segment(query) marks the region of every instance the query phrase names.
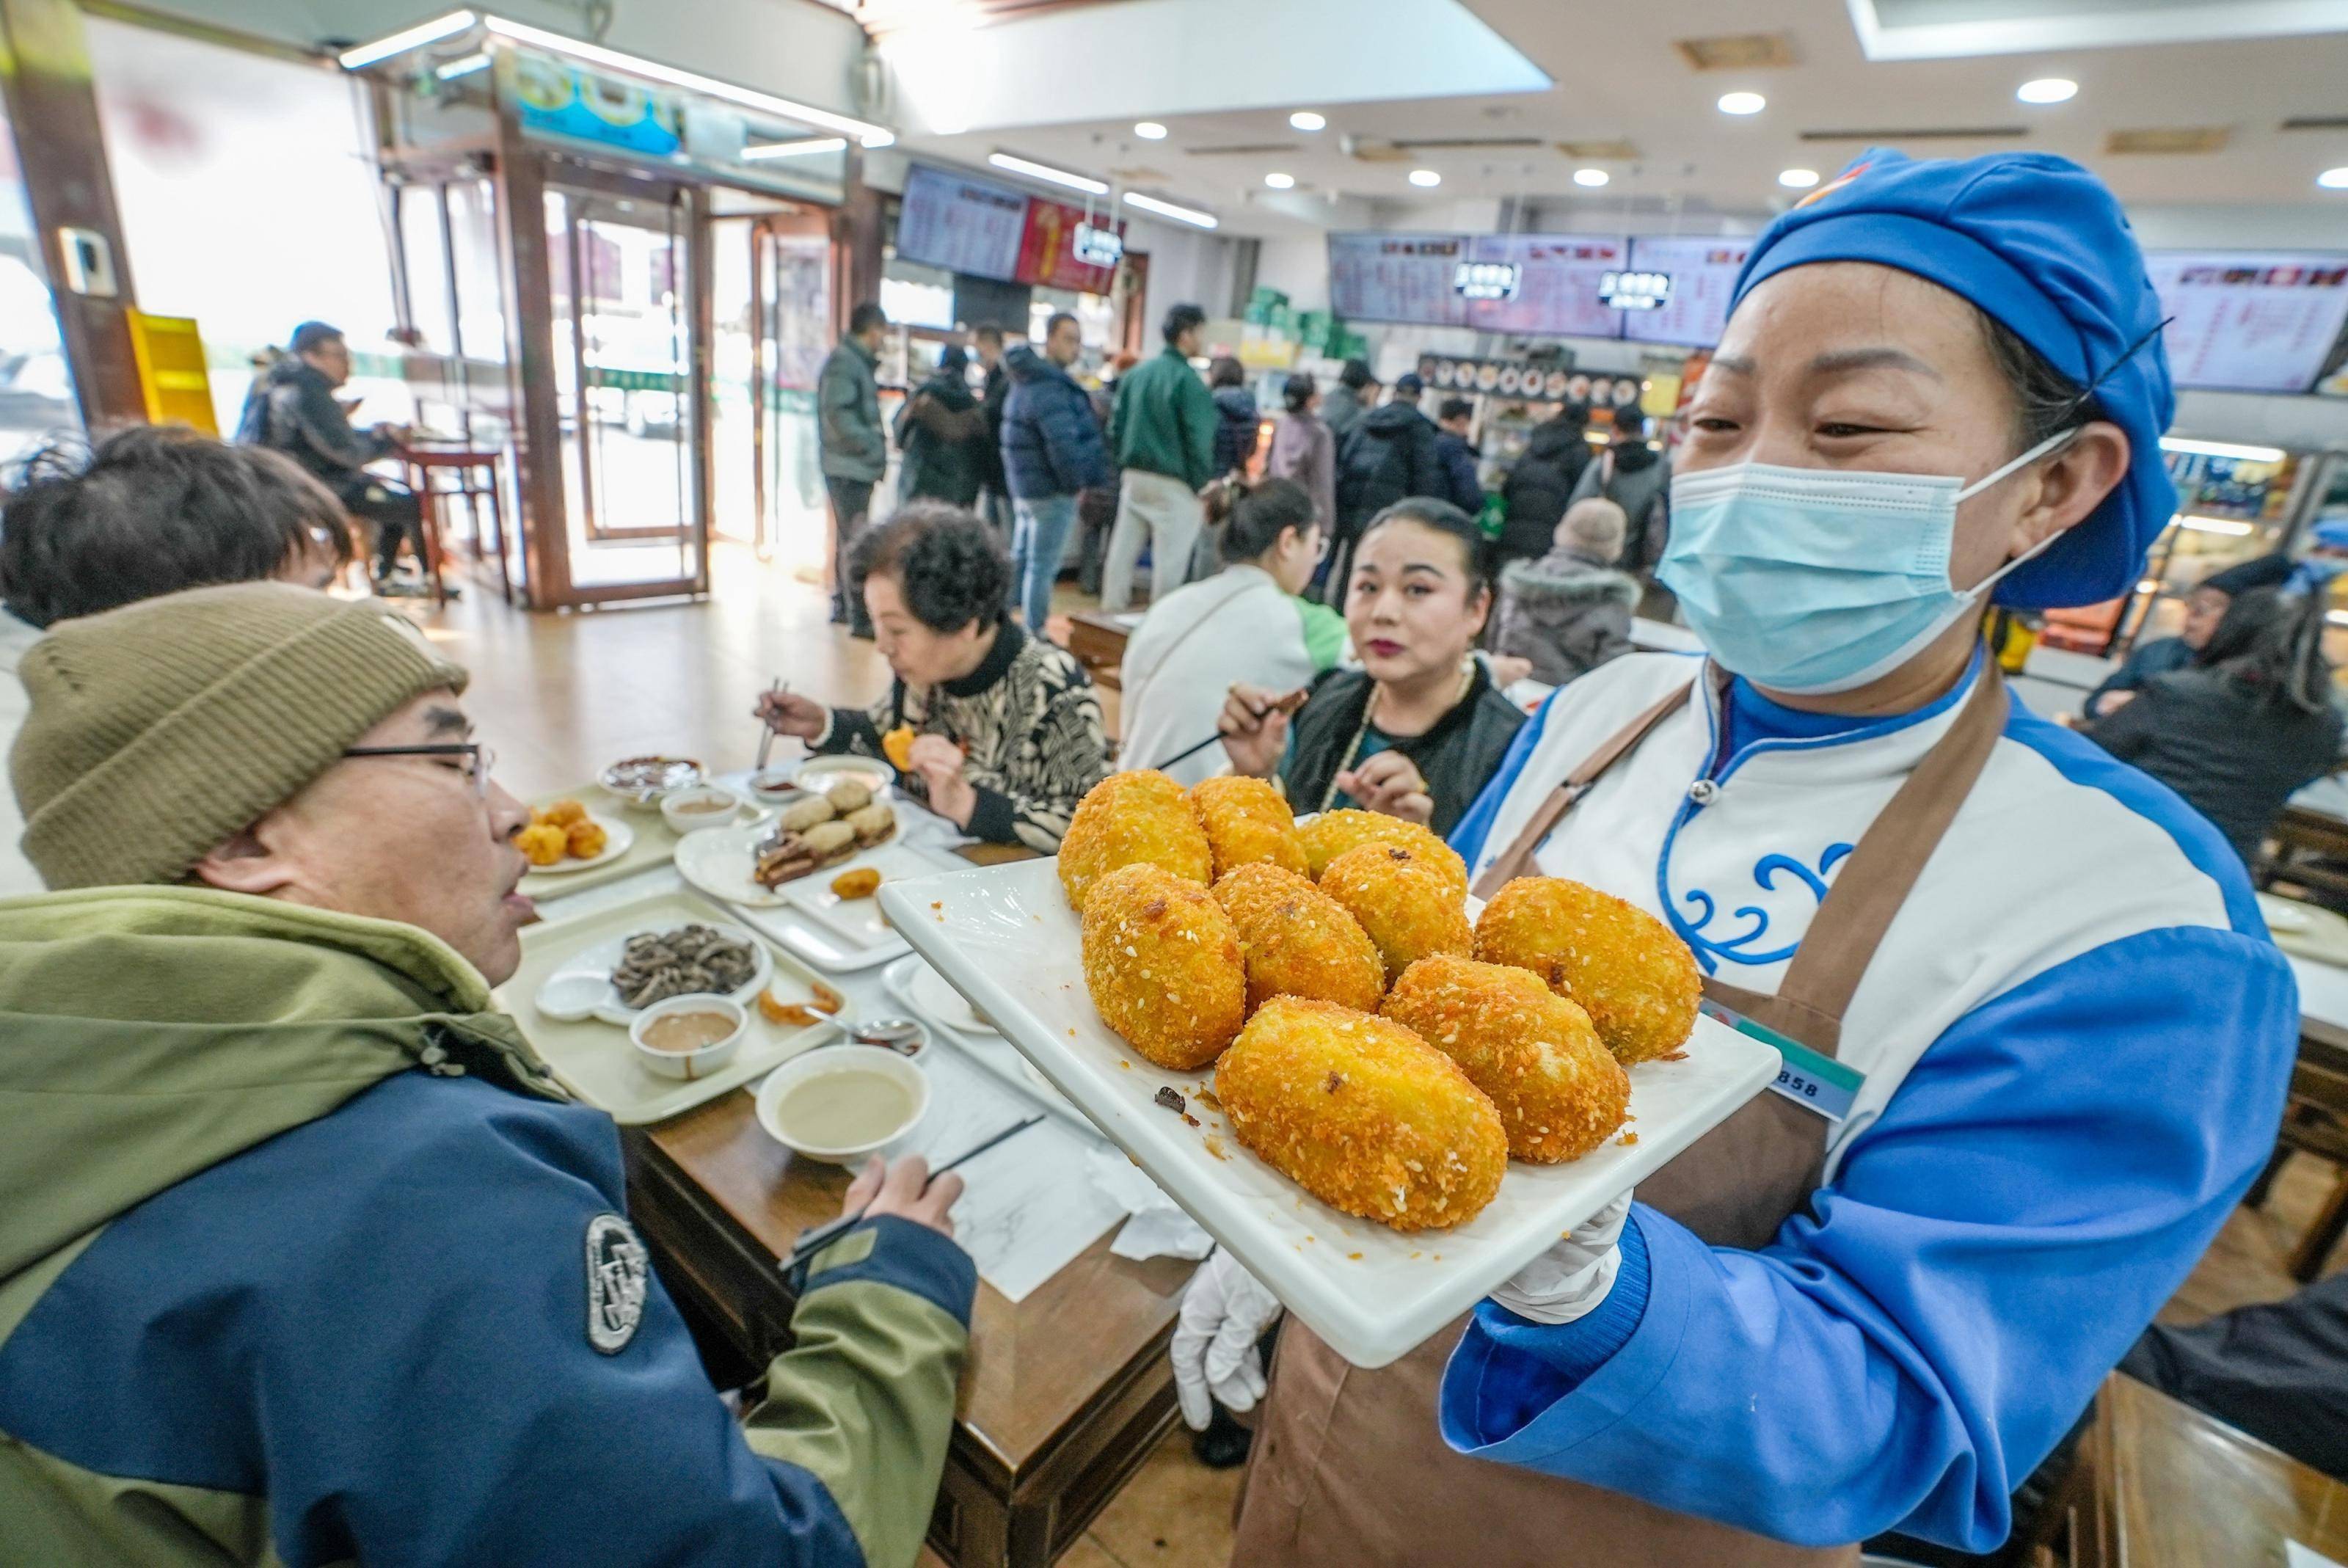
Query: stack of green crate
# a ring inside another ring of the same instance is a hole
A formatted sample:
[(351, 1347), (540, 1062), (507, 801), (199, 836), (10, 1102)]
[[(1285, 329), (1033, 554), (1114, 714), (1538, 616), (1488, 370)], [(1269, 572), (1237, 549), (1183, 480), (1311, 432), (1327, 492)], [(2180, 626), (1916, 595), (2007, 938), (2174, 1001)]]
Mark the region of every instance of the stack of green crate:
[(1260, 284), (1254, 290), (1242, 317), (1248, 325), (1269, 326), (1274, 325), (1275, 313), (1288, 311), (1289, 298), (1284, 292)]

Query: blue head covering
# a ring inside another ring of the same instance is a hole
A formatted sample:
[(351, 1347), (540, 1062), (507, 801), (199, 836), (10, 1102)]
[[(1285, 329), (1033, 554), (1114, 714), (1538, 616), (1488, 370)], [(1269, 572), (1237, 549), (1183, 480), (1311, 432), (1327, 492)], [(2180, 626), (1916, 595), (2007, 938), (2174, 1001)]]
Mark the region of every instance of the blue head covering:
[(2089, 604), (2121, 596), (2137, 582), (2147, 552), (2175, 513), (2177, 498), (2157, 443), (2175, 410), (2170, 375), (2159, 333), (2160, 305), (2118, 201), (2091, 172), (2066, 160), (2042, 152), (2002, 153), (1961, 161), (1913, 160), (1890, 150), (1872, 149), (1771, 224), (1756, 241), (1735, 286), (1736, 302), (1759, 282), (1792, 266), (1835, 261), (1869, 262), (1910, 273), (1960, 295), (2015, 333), (2075, 384), (2094, 387), (2100, 411), (2127, 432), (2133, 449), (2129, 473), (2092, 514), (1999, 583), (1995, 602), (2019, 609)]
[(959, 380), (967, 375), (968, 360), (966, 352), (958, 345), (949, 345), (942, 348), (937, 364), (936, 374)]

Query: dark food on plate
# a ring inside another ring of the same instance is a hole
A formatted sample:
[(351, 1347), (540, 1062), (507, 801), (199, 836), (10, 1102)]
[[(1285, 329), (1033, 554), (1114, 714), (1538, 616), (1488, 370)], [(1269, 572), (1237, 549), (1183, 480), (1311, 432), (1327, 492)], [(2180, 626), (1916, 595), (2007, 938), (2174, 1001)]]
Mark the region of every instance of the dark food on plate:
[(622, 962), (610, 977), (626, 1006), (640, 1008), (672, 996), (699, 993), (728, 994), (747, 984), (757, 970), (756, 955), (750, 943), (728, 936), (706, 925), (693, 923), (664, 933), (644, 933), (627, 939)]
[(1329, 1001), (1363, 1011), (1375, 1011), (1385, 987), (1384, 964), (1377, 949), (1351, 913), (1301, 876), (1271, 864), (1241, 864), (1217, 880), (1211, 892), (1233, 920), (1246, 966), (1250, 1008), (1257, 1007), (1274, 995), (1292, 995)]
[(1137, 861), (1111, 871), (1092, 886), (1082, 917), (1082, 960), (1090, 997), (1107, 1025), (1152, 1064), (1177, 1071), (1204, 1067), (1224, 1050), (1246, 1019), (1247, 977), (1232, 922), (1204, 887), (1147, 861)]
[(1621, 1128), (1627, 1114), (1631, 1087), (1626, 1073), (1602, 1046), (1587, 1013), (1526, 970), (1439, 954), (1416, 961), (1398, 980), (1381, 1011), (1456, 1061), (1500, 1112), (1512, 1157), (1545, 1164), (1577, 1160), (1598, 1147)]
[(1082, 913), (1094, 884), (1124, 865), (1145, 861), (1201, 886), (1211, 880), (1212, 861), (1208, 842), (1181, 785), (1157, 769), (1113, 773), (1087, 792), (1073, 814), (1057, 861), (1059, 878), (1071, 906)]
[(1459, 855), (1427, 828), (1391, 816), (1354, 809), (1324, 811), (1297, 828), (1307, 859), (1309, 874), (1318, 881), (1333, 859), (1366, 842), (1388, 843), (1416, 851), (1455, 887), (1456, 896), (1463, 901), (1468, 889), (1466, 866)]
[(1272, 783), (1247, 776), (1220, 776), (1202, 780), (1189, 789), (1189, 799), (1210, 850), (1213, 872), (1218, 878), (1242, 863), (1265, 862), (1302, 875), (1307, 863), (1288, 802)]
[(1368, 841), (1336, 857), (1326, 865), (1319, 883), (1319, 890), (1344, 907), (1359, 923), (1384, 958), (1388, 984), (1418, 959), (1438, 953), (1469, 956), (1475, 941), (1465, 914), (1464, 899), (1416, 849), (1391, 843)]
[(1663, 923), (1634, 905), (1584, 884), (1559, 878), (1525, 877), (1506, 883), (1486, 907), (1475, 928), (1475, 955), (1480, 960), (1528, 969), (1587, 1011), (1607, 1049), (1625, 1066), (1663, 1057), (1685, 1043), (1694, 1026), (1702, 982), (1692, 952)]
[(1320, 1199), (1341, 1211), (1406, 1231), (1455, 1225), (1471, 1218), (1495, 1197), (1508, 1161), (1508, 1140), (1498, 1111), (1455, 1062), (1396, 1022), (1324, 1002), (1282, 995), (1261, 1008), (1216, 1066), (1213, 1088), (1241, 1143)]

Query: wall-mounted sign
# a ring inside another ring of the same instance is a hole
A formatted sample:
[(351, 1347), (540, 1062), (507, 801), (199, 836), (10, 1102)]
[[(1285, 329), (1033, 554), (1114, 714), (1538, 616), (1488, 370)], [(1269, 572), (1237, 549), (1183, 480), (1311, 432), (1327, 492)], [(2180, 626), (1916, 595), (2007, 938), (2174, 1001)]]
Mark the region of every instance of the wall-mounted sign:
[(1520, 284), (1521, 269), (1517, 263), (1504, 262), (1461, 262), (1454, 269), (1454, 292), (1463, 298), (1472, 300), (1507, 300), (1516, 296)]
[[(973, 277), (1107, 294), (1111, 289), (1122, 253), (1121, 221), (1097, 222), (1083, 208), (1035, 196), (976, 178), (916, 164), (907, 174), (894, 242), (899, 256)], [(1115, 253), (1107, 253), (1104, 242), (1115, 242)]]
[(1625, 311), (1652, 311), (1662, 307), (1671, 297), (1671, 274), (1660, 271), (1608, 271), (1600, 278), (1599, 295), (1610, 308)]
[(1113, 229), (1095, 226), (1089, 223), (1079, 223), (1075, 230), (1072, 244), (1075, 258), (1085, 265), (1100, 268), (1115, 268), (1123, 256), (1123, 242), (1120, 234)]

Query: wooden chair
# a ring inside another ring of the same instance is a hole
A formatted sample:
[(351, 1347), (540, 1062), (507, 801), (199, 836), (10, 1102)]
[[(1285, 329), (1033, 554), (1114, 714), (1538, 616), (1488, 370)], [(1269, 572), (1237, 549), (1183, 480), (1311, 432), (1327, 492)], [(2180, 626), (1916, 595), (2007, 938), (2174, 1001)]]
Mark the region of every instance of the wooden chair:
[(2295, 1153), (2311, 1154), (2331, 1161), (2334, 1168), (2333, 1187), (2314, 1222), (2290, 1255), (2287, 1266), (2293, 1278), (2303, 1284), (2317, 1278), (2334, 1245), (2348, 1230), (2348, 1048), (2303, 1031), (2277, 1146), (2264, 1171), (2245, 1195), (2245, 1203), (2261, 1208), (2282, 1165)]

